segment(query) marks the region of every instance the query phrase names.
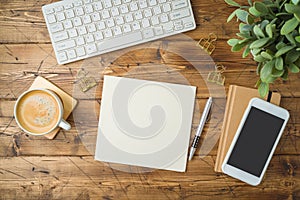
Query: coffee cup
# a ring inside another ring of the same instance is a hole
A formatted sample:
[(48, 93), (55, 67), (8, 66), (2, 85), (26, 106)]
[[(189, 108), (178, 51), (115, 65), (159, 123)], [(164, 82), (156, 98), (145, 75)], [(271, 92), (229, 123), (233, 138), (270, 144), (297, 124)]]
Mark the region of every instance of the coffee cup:
[(68, 130), (71, 128), (71, 125), (63, 119), (63, 113), (64, 111), (63, 104), (59, 96), (54, 92), (48, 89), (41, 88), (29, 90), (20, 95), (16, 102), (14, 109), (14, 115), (17, 123), (20, 128), (25, 132), (32, 135), (44, 135), (50, 133), (58, 127)]

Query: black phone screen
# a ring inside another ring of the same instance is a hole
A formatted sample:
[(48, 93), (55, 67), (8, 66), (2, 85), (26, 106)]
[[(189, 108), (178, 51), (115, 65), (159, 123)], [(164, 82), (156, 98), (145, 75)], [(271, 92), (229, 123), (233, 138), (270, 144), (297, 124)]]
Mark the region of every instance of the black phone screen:
[(229, 158), (227, 163), (233, 166), (249, 173), (258, 177), (260, 176), (278, 135), (285, 120), (261, 110), (254, 107), (251, 107), (250, 111), (234, 147)]

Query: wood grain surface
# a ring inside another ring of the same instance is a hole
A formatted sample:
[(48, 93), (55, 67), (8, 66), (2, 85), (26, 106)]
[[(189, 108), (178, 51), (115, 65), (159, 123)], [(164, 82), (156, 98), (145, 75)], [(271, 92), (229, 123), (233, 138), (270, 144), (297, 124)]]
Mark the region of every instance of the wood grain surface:
[[(205, 129), (201, 141), (206, 142), (205, 134), (212, 134), (210, 147), (203, 156), (199, 148), (192, 161), (188, 163), (186, 173), (179, 173), (162, 170), (156, 170), (145, 173), (141, 172), (130, 173), (130, 167), (125, 171), (118, 170), (106, 163), (95, 161), (87, 145), (94, 145), (90, 138), (85, 141), (83, 137), (94, 137), (97, 131), (98, 118), (101, 101), (102, 79), (99, 79), (93, 93), (81, 93), (75, 90), (78, 81), (77, 73), (83, 68), (85, 60), (65, 65), (57, 64), (48, 33), (41, 10), (41, 6), (54, 2), (49, 0), (0, 0), (0, 199), (146, 199), (281, 199), (300, 199), (300, 78), (300, 74), (290, 74), (289, 79), (285, 81), (279, 80), (271, 85), (271, 89), (280, 92), (282, 96), (281, 106), (289, 110), (291, 117), (270, 164), (262, 183), (255, 188), (221, 173), (213, 172), (218, 145), (217, 141), (219, 132), (222, 125), (221, 121), (224, 108), (222, 104), (230, 83), (253, 88), (258, 78), (256, 72), (256, 64), (250, 56), (243, 60), (240, 53), (232, 53), (226, 42), (230, 38), (234, 37), (238, 29), (238, 23), (226, 23), (227, 17), (234, 9), (225, 4), (223, 0), (191, 0), (197, 25), (196, 29), (185, 34), (196, 42), (201, 38), (207, 37), (209, 33), (215, 33), (218, 37), (216, 44), (216, 49), (211, 56), (215, 63), (223, 64), (227, 69), (223, 74), (226, 78), (225, 85), (222, 92), (219, 87), (208, 92), (207, 86), (202, 86), (203, 79), (191, 63), (172, 53), (162, 51), (158, 49), (150, 50), (146, 53), (142, 51), (134, 51), (110, 64), (98, 73), (119, 76), (124, 76), (130, 72), (140, 78), (152, 80), (153, 77), (170, 82), (181, 81), (174, 79), (173, 74), (179, 74), (186, 78), (190, 84), (198, 86), (197, 93), (198, 108), (193, 122), (192, 135), (194, 133), (206, 99), (211, 94), (219, 96), (215, 114), (210, 123), (210, 128)], [(36, 137), (25, 134), (18, 127), (13, 116), (13, 110), (16, 99), (20, 94), (28, 89), (37, 76), (43, 76), (77, 98), (79, 104), (77, 109), (68, 120), (72, 126), (71, 131), (60, 131), (53, 141), (43, 137)], [(157, 41), (162, 46), (176, 42), (186, 46), (186, 41), (175, 41), (172, 37)], [(143, 70), (145, 66), (152, 66), (148, 72)], [(202, 70), (204, 76), (208, 74), (210, 70)], [(194, 62), (203, 62), (203, 60), (195, 58)], [(163, 71), (160, 65), (168, 66)], [(94, 111), (94, 116), (86, 111)], [(98, 70), (96, 66), (91, 70)]]

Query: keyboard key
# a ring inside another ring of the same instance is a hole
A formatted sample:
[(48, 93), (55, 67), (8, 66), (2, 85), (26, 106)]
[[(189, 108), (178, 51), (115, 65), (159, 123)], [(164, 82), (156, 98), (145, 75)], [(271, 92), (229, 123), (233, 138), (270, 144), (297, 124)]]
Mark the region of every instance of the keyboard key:
[(117, 5), (121, 5), (122, 1), (121, 3), (121, 0), (113, 0), (114, 5), (119, 6)]
[(58, 21), (62, 21), (66, 19), (64, 13), (60, 12), (61, 13), (58, 13), (57, 12), (56, 17)]
[(147, 7), (147, 1), (145, 0), (139, 0), (139, 5), (141, 9), (142, 7), (142, 9)]
[(81, 26), (82, 24), (81, 18), (77, 17), (76, 16), (73, 20), (74, 26)]
[(69, 35), (71, 38), (76, 37), (78, 36), (77, 31), (74, 29), (72, 29), (68, 31)]
[(68, 59), (66, 53), (65, 52), (62, 52), (58, 53), (58, 60), (61, 62), (66, 61)]
[(151, 16), (151, 21), (152, 25), (158, 25), (159, 23), (159, 18), (157, 16), (153, 16), (152, 18)]
[(172, 1), (172, 7), (174, 10), (182, 8), (189, 6), (188, 5), (186, 0), (175, 0), (177, 1)]
[(150, 38), (154, 36), (154, 34), (153, 29), (147, 29), (143, 31), (143, 37), (147, 39), (148, 38)]
[(75, 15), (73, 10), (66, 10), (66, 12), (65, 13), (67, 18), (73, 18)]
[(151, 9), (145, 9), (144, 14), (145, 17), (151, 17), (152, 16), (152, 12)]
[(45, 14), (50, 15), (48, 14), (53, 14), (55, 12), (53, 8), (49, 8), (45, 9)]
[(113, 7), (111, 10), (111, 12), (112, 16), (116, 16), (120, 15), (119, 9), (117, 7)]
[(162, 13), (161, 8), (160, 6), (155, 6), (153, 9), (154, 15), (157, 15)]
[(78, 46), (86, 44), (85, 43), (85, 41), (83, 37), (77, 37), (76, 40), (76, 42)]
[(116, 21), (117, 25), (121, 25), (124, 24), (124, 20), (122, 16), (120, 16), (116, 18)]
[(162, 14), (160, 17), (160, 21), (163, 23), (165, 23), (169, 21), (169, 19), (167, 15), (168, 14)]
[(81, 35), (85, 35), (87, 32), (86, 28), (84, 27), (86, 26), (82, 26), (77, 29), (80, 36)]
[(138, 11), (134, 13), (134, 16), (136, 20), (139, 20), (143, 18), (142, 12), (140, 11)]
[(85, 36), (85, 39), (87, 43), (89, 43), (94, 42), (94, 38), (92, 34), (89, 34)]
[(161, 26), (157, 27), (154, 28), (155, 35), (162, 35), (164, 33), (163, 30)]
[(64, 41), (66, 42), (59, 43), (56, 45), (57, 51), (60, 51), (71, 48), (76, 46), (75, 42), (74, 40), (70, 40), (68, 41)]
[(91, 54), (97, 52), (97, 48), (95, 44), (90, 44), (86, 46), (86, 50), (87, 54)]
[(50, 26), (51, 33), (52, 32), (53, 33), (58, 32), (63, 30), (63, 26), (62, 23), (57, 23)]
[(73, 4), (72, 3), (68, 3), (64, 5), (64, 9), (69, 9), (73, 8)]
[(133, 22), (132, 26), (133, 30), (137, 30), (141, 29), (140, 24), (138, 21), (134, 21), (136, 22)]
[(137, 2), (132, 2), (130, 5), (130, 11), (134, 11), (138, 10), (138, 6)]
[(93, 8), (91, 4), (87, 4), (89, 5), (86, 5), (84, 9), (87, 14), (89, 14), (93, 12)]
[(149, 4), (150, 6), (154, 6), (157, 5), (157, 1), (155, 0), (149, 0)]
[(97, 26), (99, 30), (102, 30), (106, 28), (106, 26), (104, 22), (102, 21), (101, 21), (97, 23)]
[(76, 6), (82, 6), (83, 4), (84, 3), (80, 0), (78, 0), (74, 2), (74, 6), (78, 7)]
[(163, 12), (167, 12), (171, 11), (171, 8), (170, 4), (164, 4), (163, 7)]
[(92, 17), (93, 22), (99, 21), (101, 19), (99, 13), (94, 13), (91, 15)]
[(98, 41), (103, 39), (103, 34), (100, 32), (96, 32), (94, 35), (95, 40)]
[(126, 16), (125, 14), (125, 19), (127, 23), (130, 22), (132, 22), (134, 20), (132, 14), (127, 14)]
[(136, 33), (132, 33), (125, 35), (121, 36), (123, 37), (117, 37), (113, 39), (115, 40), (104, 40), (101, 42), (97, 43), (97, 45), (100, 51), (106, 50), (108, 49), (112, 49), (123, 45), (130, 44), (135, 42), (140, 41), (142, 40), (142, 36), (140, 32), (134, 32)]
[(89, 24), (87, 27), (89, 33), (95, 32), (96, 31), (96, 27), (95, 24)]
[(104, 8), (108, 8), (112, 7), (112, 3), (111, 0), (103, 0), (103, 2)]
[(75, 50), (68, 50), (67, 53), (68, 58), (72, 59), (76, 58), (76, 55)]
[(111, 18), (106, 21), (107, 27), (111, 27), (115, 26), (115, 22), (114, 22), (113, 18)]
[(59, 33), (53, 34), (53, 36), (52, 36), (54, 41), (56, 42), (68, 39), (68, 35), (67, 32), (61, 32)]
[(86, 55), (86, 53), (84, 47), (78, 47), (77, 49), (76, 47), (76, 52), (78, 56), (82, 56)]
[(67, 20), (63, 22), (63, 25), (65, 29), (69, 29), (73, 27), (73, 25), (71, 21), (69, 20)]
[(107, 29), (104, 31), (104, 35), (107, 39), (108, 38), (113, 36), (111, 29)]
[(118, 26), (117, 26), (113, 28), (114, 35), (117, 36), (122, 34), (121, 28)]
[(125, 4), (124, 4), (120, 6), (120, 11), (123, 15), (124, 14), (129, 12), (128, 6)]
[(89, 15), (85, 15), (83, 18), (83, 22), (84, 24), (88, 24), (92, 22), (92, 21)]
[(84, 15), (84, 11), (82, 7), (77, 7), (79, 8), (75, 8), (75, 12), (77, 16), (81, 16)]
[(93, 4), (96, 11), (99, 11), (103, 9), (102, 5), (100, 1), (96, 2)]
[(105, 19), (110, 18), (110, 14), (108, 10), (104, 10), (103, 9), (102, 14), (103, 19)]
[(143, 19), (142, 22), (142, 27), (145, 28), (150, 27), (150, 23), (148, 19)]
[(127, 33), (132, 31), (131, 26), (129, 24), (125, 24), (123, 27), (124, 32)]
[(63, 6), (58, 6), (54, 8), (55, 12), (59, 12), (63, 11), (64, 7), (63, 9)]
[(54, 14), (47, 16), (47, 19), (49, 24), (57, 22), (56, 21), (56, 19)]
[(186, 17), (190, 15), (190, 13), (188, 9), (183, 9), (179, 11), (176, 11), (170, 14), (170, 16), (171, 20), (175, 20)]

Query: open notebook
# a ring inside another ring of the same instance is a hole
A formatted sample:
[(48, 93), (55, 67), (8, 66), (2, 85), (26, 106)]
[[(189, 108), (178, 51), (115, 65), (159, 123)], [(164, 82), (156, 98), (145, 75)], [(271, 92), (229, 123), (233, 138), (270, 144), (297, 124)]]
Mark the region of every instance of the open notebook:
[(183, 85), (141, 80), (109, 76), (104, 76), (104, 80), (100, 112), (100, 116), (96, 146), (95, 159), (101, 161), (153, 168), (172, 170), (183, 172), (186, 170), (187, 155), (193, 115), (196, 87)]

